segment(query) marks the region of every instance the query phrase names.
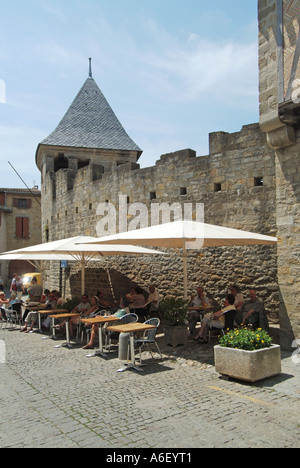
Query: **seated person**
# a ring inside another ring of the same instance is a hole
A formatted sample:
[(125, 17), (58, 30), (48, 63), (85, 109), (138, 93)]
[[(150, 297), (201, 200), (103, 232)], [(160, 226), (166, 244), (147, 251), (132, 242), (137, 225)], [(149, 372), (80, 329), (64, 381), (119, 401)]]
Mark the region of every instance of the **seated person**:
[(268, 331), (269, 327), (267, 316), (264, 312), (264, 304), (257, 297), (257, 292), (253, 289), (249, 291), (249, 299), (244, 305), (242, 309), (243, 315), (242, 325), (246, 325), (251, 324), (255, 330), (258, 328), (262, 328)]
[(191, 296), (191, 300), (189, 305), (195, 307), (201, 307), (205, 308), (209, 306), (210, 306), (211, 302), (209, 298), (206, 296), (202, 287), (198, 287), (197, 290), (197, 294), (195, 294)]
[(97, 297), (99, 302), (99, 307), (100, 305), (101, 309), (110, 309), (112, 308), (112, 304), (108, 301), (105, 299), (104, 294), (102, 290), (98, 290), (96, 294)]
[[(190, 299), (189, 307), (196, 307), (200, 309), (205, 310), (206, 308), (211, 306), (211, 300), (206, 296), (202, 287), (198, 287), (197, 289), (197, 293), (191, 296), (191, 301)], [(188, 312), (189, 326), (190, 335), (192, 336), (196, 327), (197, 321), (201, 320), (200, 319), (200, 316), (199, 311), (195, 310), (189, 310)]]
[(132, 287), (130, 293), (126, 295), (126, 297), (129, 302), (129, 308), (140, 317), (145, 315), (146, 311), (146, 307), (145, 309), (146, 303), (145, 298), (143, 294), (142, 289), (139, 287)]
[[(90, 310), (91, 306), (89, 302), (88, 296), (87, 294), (83, 294), (81, 298), (81, 302), (71, 311), (71, 314), (78, 314), (82, 317), (86, 316), (87, 312)], [(79, 317), (74, 317), (69, 320), (69, 327), (70, 337), (73, 338), (74, 336), (73, 325), (78, 325), (80, 321)], [(55, 328), (60, 330), (62, 328), (66, 325), (66, 321), (65, 321), (60, 324), (55, 326)]]
[(230, 293), (234, 295), (235, 297), (235, 302), (234, 304), (237, 310), (241, 310), (244, 303), (244, 299), (239, 287), (235, 285), (233, 285), (230, 289)]
[(209, 328), (215, 328), (224, 329), (225, 325), (225, 314), (230, 311), (236, 310), (234, 305), (235, 299), (235, 295), (229, 294), (226, 298), (224, 305), (225, 307), (220, 311), (213, 314), (206, 314), (203, 319), (200, 329), (195, 339), (201, 342), (207, 342), (207, 335)]
[[(93, 349), (94, 347), (95, 340), (98, 336), (99, 332), (99, 324), (93, 324), (91, 328), (91, 334), (89, 343), (86, 344), (88, 345), (83, 346), (83, 349)], [(117, 318), (121, 318), (125, 315), (129, 313), (128, 310), (124, 309), (119, 310), (113, 314), (111, 314)], [(103, 330), (106, 328), (104, 323)]]
[[(25, 326), (19, 331), (23, 332), (28, 333), (32, 331), (37, 320), (38, 316), (38, 315), (37, 311), (30, 311), (27, 315), (25, 319)], [(49, 296), (48, 300), (46, 304), (46, 308), (50, 310), (56, 308), (60, 295), (61, 294), (56, 291), (52, 291), (49, 295)], [(47, 317), (44, 322), (42, 326), (44, 328), (49, 328), (51, 320), (50, 317)], [(29, 330), (28, 327), (29, 323), (30, 325)]]
[(160, 300), (160, 296), (154, 285), (150, 285), (149, 288), (149, 293), (147, 301), (147, 308), (149, 313), (153, 312), (157, 312), (158, 310)]
[(47, 302), (49, 299), (50, 291), (49, 289), (45, 289), (41, 299), (42, 299), (41, 302), (43, 303), (47, 303)]
[(5, 306), (7, 306), (8, 305), (10, 301), (6, 298), (5, 294), (2, 290), (0, 293), (0, 318), (6, 320), (7, 320), (7, 318), (5, 310)]
[[(56, 290), (53, 290), (50, 294), (49, 292), (48, 298), (45, 302), (47, 309), (52, 309), (59, 308), (59, 306), (61, 306), (66, 303), (66, 300), (62, 297), (60, 292)], [(44, 321), (42, 325), (42, 328), (46, 329), (50, 329), (51, 321), (50, 314), (49, 314)]]
[(235, 301), (234, 305), (235, 305), (237, 311), (235, 320), (237, 324), (241, 324), (243, 317), (242, 309), (244, 304), (244, 299), (242, 294), (240, 291), (239, 287), (235, 285), (232, 285), (229, 292), (235, 296)]

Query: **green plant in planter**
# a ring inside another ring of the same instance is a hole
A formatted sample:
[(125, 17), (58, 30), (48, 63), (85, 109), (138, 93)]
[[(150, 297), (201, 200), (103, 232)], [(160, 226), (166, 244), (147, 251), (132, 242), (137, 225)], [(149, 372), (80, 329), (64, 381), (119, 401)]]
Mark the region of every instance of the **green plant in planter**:
[(175, 326), (184, 325), (188, 323), (187, 321), (188, 301), (181, 298), (171, 297), (166, 297), (160, 304), (159, 309), (161, 313), (161, 317), (165, 324), (168, 325)]
[(244, 329), (231, 330), (224, 336), (221, 337), (219, 341), (219, 346), (224, 347), (252, 351), (271, 347), (272, 343), (272, 339), (265, 330), (259, 329), (255, 331), (247, 328), (242, 328)]
[(67, 299), (65, 304), (59, 305), (56, 307), (59, 309), (65, 310), (69, 312), (73, 312), (71, 311), (80, 303), (80, 299), (77, 297), (75, 297), (71, 299)]

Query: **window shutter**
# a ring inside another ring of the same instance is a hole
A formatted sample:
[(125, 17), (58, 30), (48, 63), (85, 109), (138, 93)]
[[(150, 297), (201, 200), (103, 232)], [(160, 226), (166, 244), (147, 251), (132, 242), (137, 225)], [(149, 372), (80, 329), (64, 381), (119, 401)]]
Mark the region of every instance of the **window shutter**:
[(22, 218), (23, 222), (23, 233), (22, 237), (25, 238), (29, 238), (29, 218)]
[(22, 230), (23, 232), (22, 225), (22, 219), (21, 217), (17, 217), (16, 220), (16, 236), (17, 238), (21, 238), (22, 236)]
[(17, 217), (16, 218), (16, 237), (19, 238), (29, 238), (29, 218)]

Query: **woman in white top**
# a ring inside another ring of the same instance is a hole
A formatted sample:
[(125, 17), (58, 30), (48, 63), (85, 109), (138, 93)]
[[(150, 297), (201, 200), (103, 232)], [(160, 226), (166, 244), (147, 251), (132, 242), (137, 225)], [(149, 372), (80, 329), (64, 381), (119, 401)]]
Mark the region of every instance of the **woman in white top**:
[(213, 327), (214, 328), (223, 329), (225, 326), (225, 314), (231, 311), (235, 311), (236, 309), (234, 305), (234, 296), (230, 293), (226, 298), (223, 309), (215, 313), (211, 314), (206, 314), (202, 320), (201, 327), (195, 339), (201, 343), (207, 343), (207, 337), (208, 329)]
[(231, 294), (233, 294), (235, 297), (235, 301), (234, 305), (237, 310), (241, 310), (242, 307), (244, 303), (244, 299), (242, 293), (241, 293), (239, 288), (235, 285), (234, 285), (230, 288)]

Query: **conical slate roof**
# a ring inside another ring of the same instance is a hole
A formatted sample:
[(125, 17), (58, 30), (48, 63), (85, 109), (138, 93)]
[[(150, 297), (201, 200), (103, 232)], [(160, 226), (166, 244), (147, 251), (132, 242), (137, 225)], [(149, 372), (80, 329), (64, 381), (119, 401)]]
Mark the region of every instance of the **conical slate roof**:
[(127, 134), (91, 75), (84, 84), (65, 115), (55, 130), (44, 140), (39, 144), (47, 145), (71, 147), (90, 148), (131, 151), (137, 151), (140, 155), (142, 151)]

